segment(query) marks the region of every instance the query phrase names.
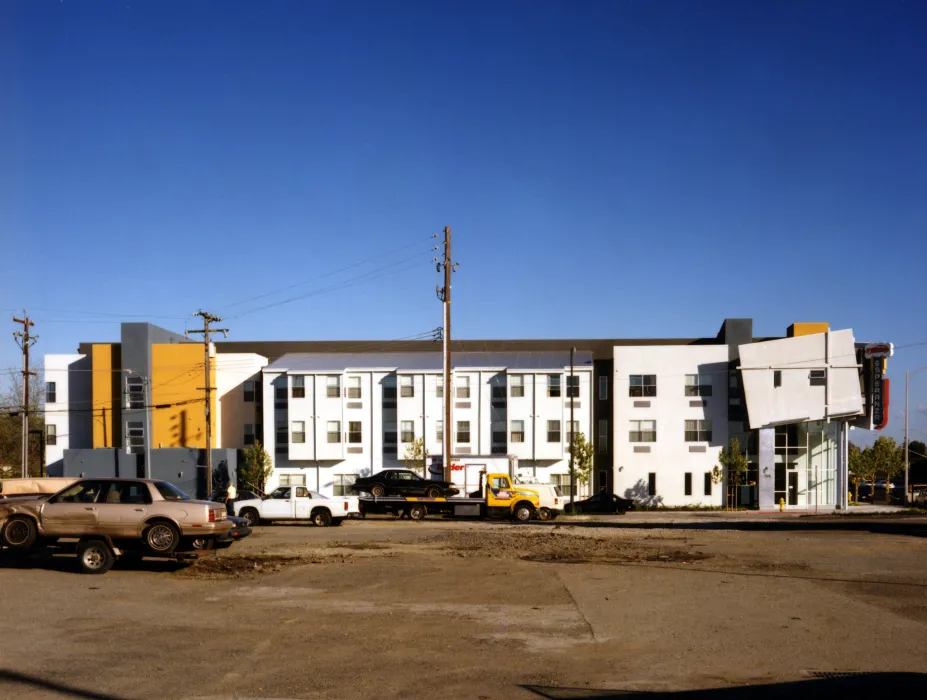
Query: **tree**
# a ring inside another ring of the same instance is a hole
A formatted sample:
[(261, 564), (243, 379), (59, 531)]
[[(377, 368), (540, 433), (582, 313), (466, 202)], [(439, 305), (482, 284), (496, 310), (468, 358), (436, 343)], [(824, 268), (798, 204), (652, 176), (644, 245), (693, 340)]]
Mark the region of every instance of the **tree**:
[(848, 449), (849, 461), (849, 470), (851, 482), (854, 487), (854, 501), (859, 503), (859, 488), (861, 484), (867, 477), (870, 472), (868, 461), (870, 455), (865, 450), (861, 450), (858, 446), (851, 442)]
[(890, 504), (891, 479), (904, 469), (904, 454), (903, 449), (897, 445), (894, 439), (887, 436), (880, 436), (871, 447), (871, 454), (870, 458), (875, 472), (884, 474), (886, 481), (886, 491), (885, 500), (886, 504)]
[(572, 453), (575, 448), (573, 460), (576, 480), (580, 485), (584, 486), (588, 484), (591, 478), (592, 474), (594, 454), (594, 446), (592, 442), (587, 441), (583, 432), (577, 432), (573, 440), (573, 444), (568, 447), (568, 452)]
[[(23, 402), (22, 395), (23, 389), (21, 372), (12, 369), (8, 374), (7, 385), (0, 393), (0, 467), (10, 467), (10, 472), (1, 474), (0, 476), (21, 476), (22, 447), (22, 422), (21, 413)], [(29, 401), (29, 476), (39, 476), (44, 473), (45, 420), (42, 411), (45, 390), (44, 383), (37, 377), (32, 377), (30, 382)]]
[(415, 440), (407, 445), (403, 458), (406, 466), (410, 470), (418, 472), (424, 475), (426, 458), (430, 455), (425, 446), (423, 437)]
[(736, 493), (742, 477), (746, 474), (748, 465), (746, 454), (741, 451), (739, 440), (731, 437), (728, 447), (721, 449), (718, 460), (719, 464), (714, 467), (711, 473), (713, 483), (719, 484), (726, 480), (727, 488), (727, 506), (732, 507), (736, 502)]
[(240, 483), (249, 489), (262, 494), (266, 493), (266, 484), (272, 473), (273, 469), (270, 456), (264, 449), (260, 441), (256, 440), (253, 444), (245, 450), (242, 463), (238, 470)]

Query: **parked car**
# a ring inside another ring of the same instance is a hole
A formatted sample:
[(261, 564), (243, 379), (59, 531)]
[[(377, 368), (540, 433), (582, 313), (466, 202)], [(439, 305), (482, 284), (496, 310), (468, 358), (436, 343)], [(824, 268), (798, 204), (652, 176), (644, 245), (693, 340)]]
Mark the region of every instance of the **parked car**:
[(84, 538), (95, 535), (111, 539), (116, 546), (131, 549), (143, 549), (152, 554), (161, 555), (204, 548), (229, 540), (233, 523), (227, 520), (225, 509), (213, 503), (194, 500), (168, 482), (148, 479), (90, 479), (79, 479), (53, 495), (0, 501), (0, 544), (14, 550), (28, 550), (34, 547), (52, 543), (62, 536)]
[(360, 514), (357, 496), (329, 498), (304, 486), (280, 486), (264, 499), (236, 500), (234, 507), (237, 516), (246, 519), (250, 526), (280, 520), (310, 520), (317, 526), (341, 525), (344, 518)]
[(450, 482), (446, 481), (425, 479), (413, 471), (397, 469), (391, 469), (382, 471), (369, 477), (358, 478), (351, 487), (353, 491), (360, 493), (365, 492), (375, 497), (392, 496), (413, 496), (437, 498), (455, 496), (459, 490)]
[(626, 511), (634, 508), (634, 502), (629, 499), (622, 498), (617, 495), (601, 492), (583, 500), (576, 501), (576, 504), (567, 504), (567, 512), (574, 514), (591, 513), (624, 514)]

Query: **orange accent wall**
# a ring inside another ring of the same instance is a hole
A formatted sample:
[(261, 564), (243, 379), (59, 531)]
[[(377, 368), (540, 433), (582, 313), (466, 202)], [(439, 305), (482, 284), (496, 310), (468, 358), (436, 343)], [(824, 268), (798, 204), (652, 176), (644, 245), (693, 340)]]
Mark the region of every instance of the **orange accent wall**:
[[(151, 402), (153, 406), (168, 405), (164, 408), (152, 408), (152, 448), (185, 447), (205, 448), (206, 444), (204, 354), (202, 345), (197, 343), (153, 344), (151, 348)], [(216, 392), (212, 391), (211, 418), (214, 447), (218, 442), (216, 430)], [(215, 358), (212, 360), (211, 386), (215, 389)]]
[(121, 376), (118, 372), (121, 368), (121, 347), (113, 344), (93, 344), (91, 348), (92, 390), (92, 439), (94, 448), (121, 446), (122, 437), (121, 428)]
[(794, 323), (787, 328), (787, 337), (796, 337), (829, 332), (829, 323), (825, 322), (813, 322), (809, 323)]

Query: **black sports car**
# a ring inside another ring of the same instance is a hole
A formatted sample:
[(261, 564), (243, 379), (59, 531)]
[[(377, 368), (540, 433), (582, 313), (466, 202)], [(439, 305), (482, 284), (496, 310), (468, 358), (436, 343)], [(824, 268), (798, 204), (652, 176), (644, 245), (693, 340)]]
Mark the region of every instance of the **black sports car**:
[(629, 499), (622, 498), (616, 495), (602, 492), (585, 499), (577, 502), (572, 506), (568, 504), (565, 512), (574, 514), (591, 513), (625, 514), (623, 513), (634, 508), (634, 502)]
[(458, 489), (454, 487), (452, 483), (444, 481), (425, 479), (411, 470), (390, 469), (382, 471), (369, 477), (358, 478), (351, 487), (354, 492), (366, 492), (376, 497), (389, 496), (411, 496), (439, 498), (452, 496), (458, 493)]

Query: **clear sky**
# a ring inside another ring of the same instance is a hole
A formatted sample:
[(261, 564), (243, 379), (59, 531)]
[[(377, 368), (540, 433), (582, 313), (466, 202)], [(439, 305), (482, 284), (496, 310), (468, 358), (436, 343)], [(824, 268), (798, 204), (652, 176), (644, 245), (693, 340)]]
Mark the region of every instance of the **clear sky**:
[[(757, 335), (781, 335), (791, 321), (826, 320), (835, 328), (853, 327), (859, 340), (889, 340), (900, 346), (927, 340), (927, 3), (897, 0), (756, 2), (700, 0), (362, 2), (6, 0), (0, 4), (0, 268), (5, 313), (27, 306), (37, 321), (38, 353), (74, 351), (80, 340), (117, 340), (119, 320), (149, 320), (180, 331), (200, 306), (225, 316), (234, 339), (389, 339), (415, 335), (441, 324), (430, 235), (450, 224), (459, 267), (453, 286), (455, 337), (713, 336), (726, 315), (753, 317)], [(892, 433), (900, 426), (904, 369), (927, 365), (927, 344), (900, 349), (888, 368), (894, 383)], [(912, 425), (927, 439), (927, 371), (913, 380)], [(19, 352), (10, 337), (0, 344), (0, 366), (16, 366)]]

